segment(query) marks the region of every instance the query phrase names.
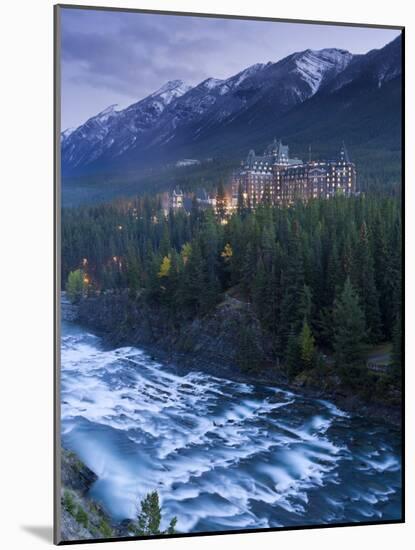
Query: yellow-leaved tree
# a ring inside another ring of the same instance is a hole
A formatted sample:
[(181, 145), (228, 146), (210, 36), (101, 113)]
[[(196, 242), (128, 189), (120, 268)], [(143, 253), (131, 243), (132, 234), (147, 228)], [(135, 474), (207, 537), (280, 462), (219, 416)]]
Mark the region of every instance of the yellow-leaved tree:
[(171, 260), (170, 256), (165, 256), (162, 261), (159, 272), (158, 273), (158, 277), (160, 278), (169, 276), (170, 271), (171, 267)]

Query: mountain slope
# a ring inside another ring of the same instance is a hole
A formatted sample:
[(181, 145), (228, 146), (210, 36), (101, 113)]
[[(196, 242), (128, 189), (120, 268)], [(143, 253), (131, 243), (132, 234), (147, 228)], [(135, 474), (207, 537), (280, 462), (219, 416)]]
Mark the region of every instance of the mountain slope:
[(90, 164), (105, 154), (112, 158), (119, 155), (132, 146), (139, 137), (155, 124), (162, 115), (167, 106), (177, 98), (186, 93), (190, 89), (181, 80), (175, 80), (168, 82), (153, 94), (121, 111), (116, 111), (116, 104), (109, 107), (76, 129), (69, 132), (63, 132), (61, 144), (62, 152), (62, 164), (64, 169), (69, 166), (73, 168), (80, 167)]
[(372, 50), (364, 55), (356, 55), (351, 61), (347, 68), (341, 73), (337, 79), (329, 82), (326, 88), (331, 91), (337, 90), (353, 81), (370, 86), (379, 87), (401, 74), (401, 65), (402, 43), (400, 36), (383, 48), (378, 50)]
[[(276, 63), (256, 64), (225, 80), (209, 78), (191, 89), (180, 81), (170, 82), (152, 95), (119, 112), (110, 107), (75, 130), (68, 130), (62, 134), (62, 161), (64, 182), (73, 182), (75, 177), (80, 187), (94, 180), (97, 186), (105, 181), (108, 191), (115, 181), (130, 183), (124, 188), (128, 194), (139, 191), (140, 185), (151, 185), (160, 190), (162, 185), (171, 186), (177, 175), (171, 167), (180, 158), (216, 159), (214, 165), (237, 165), (251, 147), (261, 151), (276, 135), (288, 143), (293, 154), (306, 159), (310, 143), (315, 157), (334, 154), (341, 142), (346, 141), (353, 158), (359, 162), (359, 173), (370, 173), (372, 178), (386, 177), (396, 182), (400, 175), (401, 123), (401, 41), (399, 37), (381, 49), (355, 56), (343, 50), (331, 49), (295, 53)], [(208, 170), (199, 176), (195, 167), (191, 172), (195, 179), (205, 178)], [(151, 178), (142, 175), (151, 171)]]
[(62, 165), (64, 171), (82, 171), (83, 167), (118, 164), (132, 157), (137, 161), (146, 157), (148, 150), (163, 147), (167, 144), (179, 144), (191, 140), (199, 141), (206, 135), (237, 120), (243, 113), (255, 110), (257, 104), (272, 105), (273, 114), (278, 115), (283, 113), (313, 96), (324, 83), (329, 82), (345, 69), (352, 59), (352, 55), (344, 50), (326, 49), (319, 51), (308, 50), (291, 55), (276, 63), (256, 64), (225, 80), (208, 79), (191, 89), (180, 81), (172, 81), (150, 96), (122, 111), (116, 111), (114, 106), (93, 117), (74, 131), (62, 135)]

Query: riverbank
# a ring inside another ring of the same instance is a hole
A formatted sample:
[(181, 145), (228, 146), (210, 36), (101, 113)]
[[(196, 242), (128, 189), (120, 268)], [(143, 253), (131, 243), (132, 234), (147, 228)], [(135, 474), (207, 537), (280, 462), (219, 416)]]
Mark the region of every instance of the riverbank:
[(113, 526), (110, 518), (98, 503), (89, 498), (88, 491), (98, 477), (72, 452), (62, 447), (61, 454), (61, 510), (60, 514), (61, 540), (66, 541), (107, 538), (118, 536), (118, 527)]
[[(333, 401), (338, 406), (350, 412), (383, 420), (399, 427), (401, 420), (400, 396), (395, 395), (393, 399), (374, 399), (369, 387), (365, 398), (343, 385), (332, 369), (328, 368), (299, 376), (292, 380), (288, 379), (283, 369), (275, 362), (268, 338), (261, 329), (260, 324), (250, 305), (228, 296), (207, 316), (178, 324), (169, 323), (167, 314), (160, 308), (150, 307), (140, 295), (132, 299), (127, 292), (100, 294), (84, 298), (74, 307), (64, 296), (62, 304), (62, 317), (67, 320), (74, 321), (99, 333), (110, 346), (120, 346), (129, 345), (143, 348), (153, 357), (167, 364), (173, 365), (176, 370), (184, 373), (194, 370), (202, 371), (214, 376), (227, 378), (243, 382), (275, 384), (311, 397)], [(253, 371), (241, 368), (241, 356), (246, 350), (241, 349), (241, 329), (248, 327), (251, 339), (248, 345), (255, 350), (255, 356), (260, 358), (260, 366)]]

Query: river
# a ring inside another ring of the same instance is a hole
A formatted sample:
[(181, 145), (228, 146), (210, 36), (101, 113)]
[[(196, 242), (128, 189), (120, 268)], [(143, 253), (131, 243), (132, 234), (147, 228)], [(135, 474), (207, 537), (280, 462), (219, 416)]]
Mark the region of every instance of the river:
[(63, 445), (77, 453), (81, 460), (99, 477), (90, 490), (91, 497), (101, 502), (115, 521), (135, 516), (137, 501), (154, 488), (159, 492), (164, 520), (177, 516), (179, 532), (193, 532), (400, 519), (401, 514), (401, 472), (399, 431), (389, 425), (345, 413), (328, 401), (312, 399), (277, 387), (236, 382), (199, 372), (180, 373), (177, 368), (160, 364), (142, 350), (132, 347), (109, 349), (99, 337), (72, 323), (62, 321), (61, 424)]

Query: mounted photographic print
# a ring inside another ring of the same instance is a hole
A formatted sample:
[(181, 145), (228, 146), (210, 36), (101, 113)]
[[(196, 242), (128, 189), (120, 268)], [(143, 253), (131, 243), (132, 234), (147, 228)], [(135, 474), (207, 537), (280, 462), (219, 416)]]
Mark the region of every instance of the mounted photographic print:
[(74, 6), (55, 6), (55, 152), (56, 198), (55, 543), (223, 534), (286, 529), (404, 522), (403, 407), (403, 165), (403, 28), (243, 17)]

